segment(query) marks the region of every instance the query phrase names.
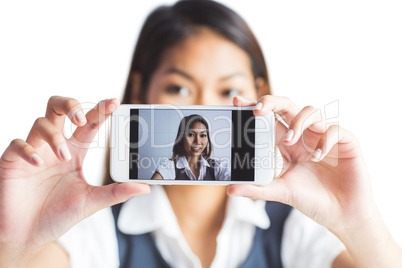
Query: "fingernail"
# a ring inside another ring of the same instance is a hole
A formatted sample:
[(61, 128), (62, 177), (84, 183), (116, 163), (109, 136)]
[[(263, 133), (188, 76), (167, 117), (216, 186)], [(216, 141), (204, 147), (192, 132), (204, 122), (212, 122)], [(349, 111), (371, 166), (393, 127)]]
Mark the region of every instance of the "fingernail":
[(116, 105), (112, 103), (112, 104), (109, 105), (108, 108), (110, 112), (114, 112), (116, 110), (117, 106)]
[(320, 159), (322, 155), (322, 150), (318, 148), (319, 149), (316, 149), (313, 155), (312, 161), (316, 162), (320, 161)]
[(77, 122), (82, 123), (86, 123), (86, 118), (84, 114), (80, 109), (79, 111), (77, 111), (75, 115), (75, 120), (76, 118)]
[(117, 98), (111, 98), (113, 99), (109, 99), (113, 101), (112, 103), (108, 105), (108, 108), (110, 112), (114, 112), (117, 108), (117, 104), (115, 104), (115, 102), (119, 102)]
[(63, 160), (70, 160), (72, 157), (69, 151), (67, 144), (64, 143), (59, 146), (59, 153), (60, 155)]
[(43, 164), (44, 162), (40, 157), (38, 154), (33, 154), (31, 157), (32, 161), (37, 165), (39, 166)]
[(255, 103), (255, 101), (251, 100), (241, 96), (235, 96), (238, 100), (239, 101), (245, 103)]
[(151, 192), (150, 188), (146, 190), (142, 193), (145, 195), (150, 193)]
[(289, 129), (286, 134), (284, 138), (285, 143), (286, 142), (290, 142), (292, 139), (294, 135), (294, 131), (293, 129)]
[(255, 105), (254, 110), (261, 110), (262, 106), (263, 106), (261, 102), (259, 102)]

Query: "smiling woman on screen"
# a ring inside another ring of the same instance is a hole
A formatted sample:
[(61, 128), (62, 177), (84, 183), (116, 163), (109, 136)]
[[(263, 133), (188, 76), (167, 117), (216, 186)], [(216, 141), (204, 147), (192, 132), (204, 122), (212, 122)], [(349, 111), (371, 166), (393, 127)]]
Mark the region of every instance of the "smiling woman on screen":
[(210, 133), (207, 121), (200, 115), (193, 114), (185, 117), (180, 122), (173, 148), (172, 158), (158, 166), (154, 174), (151, 179), (164, 179), (187, 180), (230, 180), (230, 165), (221, 162), (215, 159), (210, 158), (213, 148), (210, 137)]

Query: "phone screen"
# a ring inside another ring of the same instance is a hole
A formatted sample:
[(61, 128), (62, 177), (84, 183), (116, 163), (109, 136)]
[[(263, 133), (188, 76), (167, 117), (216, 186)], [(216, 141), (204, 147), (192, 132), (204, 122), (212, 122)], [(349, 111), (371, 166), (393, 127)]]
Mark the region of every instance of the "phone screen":
[(130, 109), (130, 117), (129, 134), (130, 148), (129, 179), (133, 180), (137, 179), (190, 180), (254, 181), (255, 141), (255, 119), (252, 110), (206, 110), (186, 109), (182, 110), (168, 109)]

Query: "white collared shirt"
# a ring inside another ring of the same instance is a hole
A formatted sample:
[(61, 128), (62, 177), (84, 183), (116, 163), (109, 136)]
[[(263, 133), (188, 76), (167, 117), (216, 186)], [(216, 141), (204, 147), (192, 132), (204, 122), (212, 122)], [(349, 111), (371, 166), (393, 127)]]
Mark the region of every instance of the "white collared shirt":
[[(186, 174), (190, 180), (204, 180), (206, 173), (206, 168), (211, 166), (210, 165), (207, 160), (201, 155), (200, 168), (200, 173), (197, 179), (191, 170), (187, 160), (184, 156), (178, 158), (176, 165), (176, 168), (180, 169), (184, 169)], [(230, 164), (223, 162), (218, 159), (214, 159), (215, 164), (213, 169), (216, 180), (231, 180), (230, 171), (231, 171)], [(173, 160), (167, 160), (158, 166), (156, 170), (162, 177), (164, 179), (174, 180), (176, 177), (175, 169)]]
[[(201, 268), (201, 263), (199, 259), (192, 251), (182, 234), (175, 215), (162, 186), (152, 186), (151, 194), (135, 197), (129, 200), (122, 206), (117, 224), (120, 231), (127, 234), (141, 234), (150, 232), (154, 238), (156, 245), (162, 256), (172, 267)], [(285, 223), (282, 244), (282, 258), (284, 267), (297, 268), (322, 268), (331, 267), (332, 261), (344, 248), (340, 241), (325, 228), (317, 224), (293, 208)], [(70, 255), (71, 268), (102, 268), (119, 267), (118, 249), (113, 218), (110, 208), (100, 211), (75, 226), (58, 241)], [(265, 210), (265, 201), (255, 201), (242, 197), (229, 197), (224, 223), (217, 237), (217, 244), (216, 255), (210, 267), (237, 267), (243, 263), (250, 251), (256, 227), (269, 228), (270, 222)]]

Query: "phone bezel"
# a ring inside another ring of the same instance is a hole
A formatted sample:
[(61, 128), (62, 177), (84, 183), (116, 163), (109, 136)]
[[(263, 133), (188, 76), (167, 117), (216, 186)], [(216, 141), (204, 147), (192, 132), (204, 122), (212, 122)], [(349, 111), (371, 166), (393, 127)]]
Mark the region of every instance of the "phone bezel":
[[(128, 120), (130, 116), (130, 109), (164, 109), (187, 110), (191, 109), (200, 110), (253, 110), (254, 107), (221, 106), (191, 105), (150, 104), (149, 104), (123, 104), (112, 114), (111, 119), (110, 150), (110, 174), (112, 179), (117, 182), (132, 182), (162, 185), (221, 185), (244, 184), (249, 184), (264, 185), (270, 183), (274, 177), (275, 171), (275, 118), (272, 111), (265, 116), (256, 116), (256, 129), (262, 129), (263, 120), (268, 120), (269, 125), (271, 126), (269, 138), (269, 141), (272, 146), (268, 146), (262, 149), (255, 149), (255, 158), (262, 157), (271, 154), (273, 162), (271, 168), (254, 168), (254, 181), (208, 181), (162, 180), (151, 180), (129, 179), (129, 158), (124, 156), (129, 154), (129, 147), (124, 142), (129, 134), (127, 124), (121, 124), (121, 120)], [(263, 139), (266, 139), (266, 133), (256, 131), (255, 138), (256, 144)], [(125, 160), (117, 160), (120, 152)]]

